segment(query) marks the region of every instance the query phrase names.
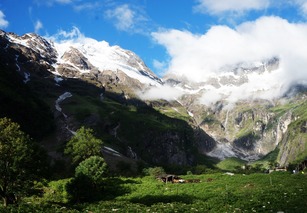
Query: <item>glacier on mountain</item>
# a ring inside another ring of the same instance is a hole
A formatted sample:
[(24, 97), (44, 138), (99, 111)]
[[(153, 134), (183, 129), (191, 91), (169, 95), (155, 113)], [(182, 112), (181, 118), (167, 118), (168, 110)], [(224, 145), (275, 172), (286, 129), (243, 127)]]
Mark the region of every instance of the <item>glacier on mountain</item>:
[(72, 47), (77, 49), (96, 67), (101, 71), (106, 70), (111, 70), (116, 72), (118, 70), (122, 71), (130, 77), (138, 80), (142, 83), (150, 85), (157, 85), (162, 83), (159, 78), (149, 70), (144, 63), (137, 55), (130, 51), (122, 49), (118, 46), (111, 46), (105, 41), (99, 41), (89, 38), (79, 38), (75, 40), (67, 40), (54, 43), (56, 49), (58, 53), (58, 63), (62, 63), (64, 62), (61, 57)]
[(81, 36), (75, 39), (63, 40), (51, 40), (55, 38), (44, 38), (33, 33), (29, 33), (22, 36), (19, 36), (13, 33), (6, 33), (3, 31), (0, 33), (5, 35), (11, 43), (23, 46), (31, 49), (37, 53), (43, 58), (48, 60), (48, 61), (55, 69), (54, 74), (61, 75), (57, 70), (60, 65), (65, 64), (72, 66), (73, 68), (81, 73), (88, 73), (92, 71), (81, 69), (77, 66), (62, 58), (65, 53), (69, 52), (73, 48), (77, 49), (97, 70), (101, 71), (110, 70), (114, 72), (121, 71), (125, 73), (128, 76), (139, 81), (144, 84), (149, 85), (161, 85), (162, 83), (161, 79), (156, 76), (144, 63), (136, 54), (128, 50), (124, 50), (118, 46), (111, 46), (105, 41), (99, 41)]

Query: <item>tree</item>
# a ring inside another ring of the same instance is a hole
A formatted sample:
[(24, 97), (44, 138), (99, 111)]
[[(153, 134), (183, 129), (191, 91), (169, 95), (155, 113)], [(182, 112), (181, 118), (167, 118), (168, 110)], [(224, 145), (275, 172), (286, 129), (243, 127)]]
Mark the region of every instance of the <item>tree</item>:
[(106, 175), (108, 167), (106, 163), (102, 157), (98, 156), (91, 156), (91, 157), (83, 161), (79, 164), (75, 170), (75, 176), (77, 177), (81, 175), (87, 176), (91, 180), (93, 184), (98, 185), (103, 179)]
[(64, 153), (70, 155), (72, 159), (73, 164), (77, 164), (82, 161), (92, 156), (101, 156), (101, 150), (103, 143), (100, 139), (94, 137), (92, 129), (81, 127), (66, 145), (66, 147), (64, 151)]
[(83, 161), (76, 167), (75, 172), (75, 177), (67, 185), (67, 191), (71, 196), (70, 200), (74, 202), (78, 202), (91, 201), (95, 200), (99, 198), (103, 190), (103, 178), (106, 177), (107, 169), (107, 165), (103, 158), (99, 156), (91, 156), (91, 157)]
[(4, 206), (7, 206), (7, 204), (15, 200), (15, 193), (25, 192), (26, 190), (30, 188), (31, 184), (36, 179), (42, 175), (43, 171), (47, 169), (46, 154), (42, 149), (29, 138), (30, 137), (20, 130), (20, 126), (16, 123), (7, 118), (1, 118), (0, 121), (0, 196), (2, 197)]

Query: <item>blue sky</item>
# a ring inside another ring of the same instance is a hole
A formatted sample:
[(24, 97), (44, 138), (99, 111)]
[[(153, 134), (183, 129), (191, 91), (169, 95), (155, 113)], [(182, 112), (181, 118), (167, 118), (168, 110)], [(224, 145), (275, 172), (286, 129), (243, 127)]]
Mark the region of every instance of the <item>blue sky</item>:
[[(182, 63), (189, 65), (189, 61), (179, 60), (185, 57), (194, 57), (198, 50), (188, 55), (181, 55), (182, 52), (194, 45), (196, 46), (202, 45), (207, 48), (206, 43), (200, 40), (210, 40), (210, 35), (219, 38), (220, 34), (225, 34), (235, 32), (241, 36), (246, 34), (241, 30), (248, 25), (250, 31), (255, 30), (255, 35), (263, 28), (257, 26), (261, 24), (269, 29), (279, 25), (288, 28), (298, 25), (305, 27), (307, 15), (307, 0), (99, 0), (11, 0), (0, 0), (0, 28), (8, 32), (13, 32), (19, 35), (30, 32), (35, 32), (43, 36), (51, 36), (61, 32), (70, 32), (76, 27), (83, 35), (100, 41), (104, 40), (113, 45), (117, 45), (133, 51), (141, 57), (145, 62), (156, 74), (161, 75), (166, 72), (178, 69)], [(273, 31), (271, 37), (278, 36), (279, 31)], [(233, 42), (223, 37), (220, 42)], [(225, 61), (230, 64), (229, 60), (238, 61), (234, 58)], [(243, 52), (238, 50), (238, 57)], [(207, 69), (215, 69), (213, 65)], [(212, 61), (212, 64), (221, 62)], [(254, 38), (252, 34), (248, 38)], [(206, 49), (205, 55), (209, 54)]]

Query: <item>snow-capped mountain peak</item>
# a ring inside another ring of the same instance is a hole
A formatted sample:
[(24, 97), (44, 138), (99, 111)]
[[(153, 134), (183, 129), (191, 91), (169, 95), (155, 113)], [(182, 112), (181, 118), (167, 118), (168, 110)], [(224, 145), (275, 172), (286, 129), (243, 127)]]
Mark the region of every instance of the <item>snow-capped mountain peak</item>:
[(57, 55), (57, 53), (52, 42), (49, 42), (44, 38), (34, 33), (29, 33), (22, 35), (24, 36), (19, 36), (13, 33), (6, 33), (6, 37), (11, 43), (24, 46), (31, 49), (37, 53), (43, 58), (50, 62), (55, 62)]
[(162, 84), (161, 80), (153, 73), (149, 69), (139, 57), (134, 53), (130, 51), (122, 49), (118, 46), (111, 46), (105, 41), (97, 41), (93, 39), (87, 38), (83, 38), (83, 39), (63, 41), (64, 42), (55, 42), (55, 47), (58, 53), (58, 63), (62, 63), (65, 57), (72, 49), (79, 50), (78, 57), (86, 58), (91, 65), (96, 68), (100, 71), (108, 70), (115, 71), (121, 71), (130, 77), (138, 80), (144, 84), (153, 85)]
[[(83, 37), (83, 36), (77, 39), (57, 41), (53, 40), (50, 38), (44, 38), (34, 33), (29, 33), (19, 36), (13, 33), (7, 33), (3, 31), (0, 31), (0, 36), (8, 42), (8, 44), (20, 46), (20, 48), (26, 49), (30, 49), (44, 61), (54, 68), (53, 74), (62, 75), (68, 74), (68, 77), (74, 77), (79, 76), (84, 73), (94, 74), (101, 73), (105, 71), (122, 72), (129, 77), (140, 82), (142, 85), (159, 85), (163, 83), (145, 64), (136, 54), (128, 50), (125, 50), (118, 46), (110, 46), (108, 42), (104, 41), (99, 41), (89, 38)], [(69, 72), (63, 72), (63, 70), (67, 70)], [(71, 73), (75, 73), (72, 76)]]

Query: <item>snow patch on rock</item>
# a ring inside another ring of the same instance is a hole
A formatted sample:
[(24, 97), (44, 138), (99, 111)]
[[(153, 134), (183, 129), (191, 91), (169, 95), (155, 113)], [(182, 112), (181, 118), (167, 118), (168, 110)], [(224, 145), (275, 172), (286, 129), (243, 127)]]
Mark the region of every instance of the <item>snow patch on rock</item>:
[[(64, 94), (60, 95), (58, 99), (56, 100), (55, 105), (56, 110), (59, 110), (57, 111), (62, 112), (62, 108), (60, 107), (60, 103), (66, 99), (67, 98), (72, 97), (72, 94), (69, 92), (65, 92)], [(68, 117), (64, 114), (63, 112), (64, 117)]]

